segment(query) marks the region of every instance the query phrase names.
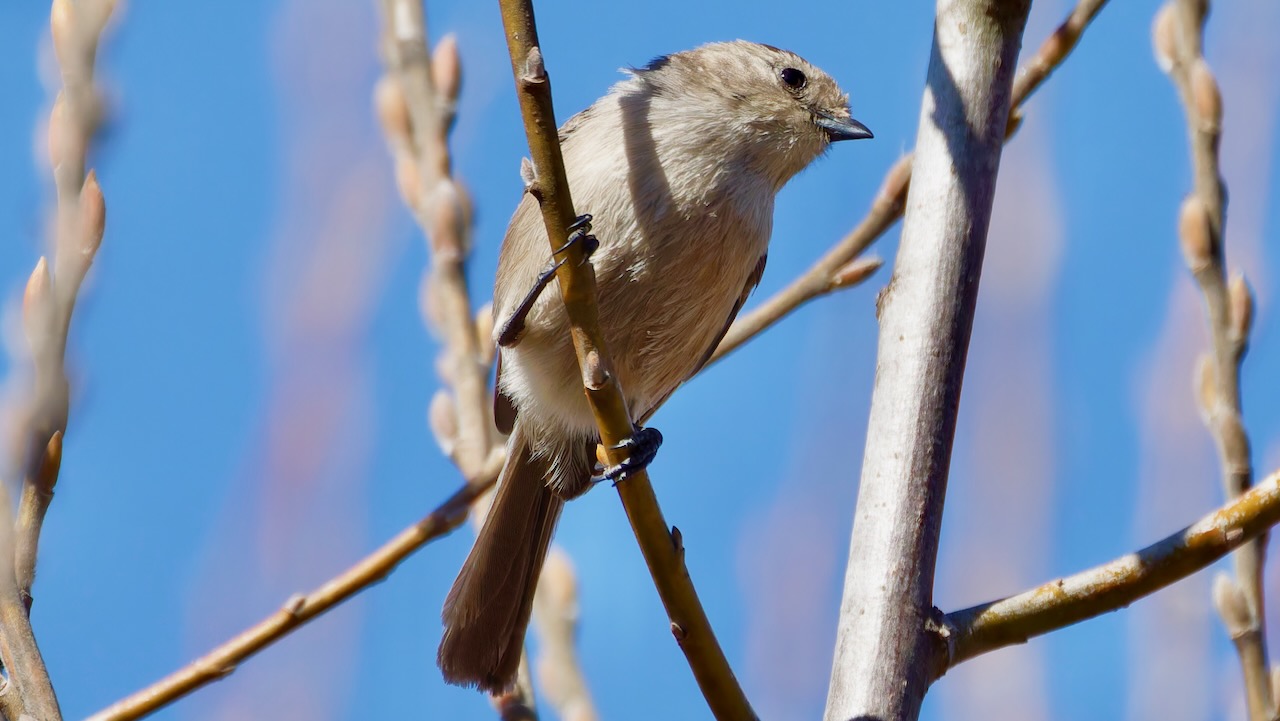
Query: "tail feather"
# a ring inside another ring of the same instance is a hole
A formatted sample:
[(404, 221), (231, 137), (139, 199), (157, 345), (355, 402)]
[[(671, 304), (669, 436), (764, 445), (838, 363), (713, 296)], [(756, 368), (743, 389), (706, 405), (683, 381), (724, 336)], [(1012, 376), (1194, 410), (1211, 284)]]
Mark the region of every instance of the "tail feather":
[(508, 460), (502, 472), (496, 496), (476, 542), (447, 597), (442, 615), (445, 629), (436, 660), (447, 682), (474, 687), (493, 693), (507, 689), (514, 682), (531, 613), (535, 588), (564, 500), (548, 489), (547, 480), (553, 466), (551, 459), (534, 456), (517, 425), (508, 445)]

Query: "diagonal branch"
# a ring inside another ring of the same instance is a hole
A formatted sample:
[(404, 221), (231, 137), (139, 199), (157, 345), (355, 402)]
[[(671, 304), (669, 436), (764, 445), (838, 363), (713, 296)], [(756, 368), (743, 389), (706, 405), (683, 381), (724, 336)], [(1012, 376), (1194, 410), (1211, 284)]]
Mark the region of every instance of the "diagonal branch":
[(1263, 535), (1280, 520), (1280, 470), (1255, 487), (1186, 528), (1134, 553), (1068, 577), (1059, 579), (1007, 598), (950, 613), (946, 617), (948, 647), (941, 671), (972, 658), (1127, 606), (1133, 602), (1209, 566), (1227, 554)]
[(406, 558), (427, 543), (448, 533), (463, 524), (475, 499), (488, 490), (497, 477), (499, 466), (489, 468), (478, 481), (465, 485), (428, 515), (393, 538), (376, 551), (341, 574), (308, 593), (292, 597), (275, 613), (177, 672), (89, 717), (88, 721), (125, 721), (144, 717), (206, 685), (219, 680), (234, 672), (240, 663), (296, 629), (385, 578)]
[[(664, 520), (646, 472), (638, 472), (616, 486), (660, 596), (670, 618), (672, 630), (714, 715), (719, 719), (751, 719), (755, 717), (713, 633), (684, 564), (679, 536)], [(539, 200), (552, 252), (563, 245), (575, 216), (557, 135), (549, 82), (538, 41), (532, 5), (529, 0), (500, 0), (502, 14), (534, 171), (529, 191)], [(610, 465), (624, 461), (625, 451), (613, 448), (633, 433), (634, 425), (612, 368), (599, 326), (594, 272), (591, 265), (583, 262), (582, 244), (574, 244), (567, 250), (568, 262), (561, 264), (556, 276), (567, 311), (588, 401), (592, 407)]]

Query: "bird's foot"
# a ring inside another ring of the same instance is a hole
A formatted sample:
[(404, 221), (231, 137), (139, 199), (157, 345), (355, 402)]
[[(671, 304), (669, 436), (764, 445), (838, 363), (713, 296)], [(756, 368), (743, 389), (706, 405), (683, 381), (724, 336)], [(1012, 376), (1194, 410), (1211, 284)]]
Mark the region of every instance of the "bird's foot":
[[(590, 234), (593, 216), (589, 214), (579, 215), (568, 227), (568, 237), (565, 243), (554, 251), (553, 257), (559, 255), (578, 243), (582, 243), (582, 262), (588, 262), (591, 256), (599, 246), (599, 242), (596, 236)], [(554, 269), (564, 262), (563, 259), (558, 262), (553, 262)]]
[(610, 446), (608, 450), (625, 450), (629, 453), (623, 461), (615, 465), (604, 467), (598, 475), (592, 477), (592, 482), (597, 483), (607, 480), (612, 481), (614, 485), (626, 479), (629, 475), (644, 469), (653, 461), (663, 441), (662, 435), (656, 428), (648, 427), (644, 428), (636, 427), (632, 435), (616, 445)]

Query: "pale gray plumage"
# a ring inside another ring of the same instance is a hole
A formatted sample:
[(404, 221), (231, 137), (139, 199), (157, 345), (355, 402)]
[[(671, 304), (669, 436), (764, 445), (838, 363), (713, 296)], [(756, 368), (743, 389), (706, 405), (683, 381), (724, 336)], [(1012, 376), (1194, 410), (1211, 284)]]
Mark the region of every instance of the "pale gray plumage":
[[(598, 278), (600, 322), (618, 379), (634, 414), (644, 419), (705, 362), (763, 272), (776, 192), (836, 140), (871, 136), (849, 115), (847, 98), (829, 76), (789, 51), (744, 41), (710, 44), (659, 59), (614, 86), (606, 96), (565, 123), (560, 132), (566, 170), (577, 210), (592, 214), (600, 246), (591, 257)], [(563, 503), (587, 490), (598, 435), (581, 384), (562, 301), (553, 283), (532, 307), (518, 343), (501, 349), (495, 415), (509, 436), (508, 455), (492, 510), (447, 600), (438, 662), (447, 681), (498, 691), (510, 685), (517, 667), (537, 577)], [(501, 250), (494, 294), (495, 327), (501, 328), (549, 259), (549, 245), (535, 198), (526, 195), (513, 216)]]

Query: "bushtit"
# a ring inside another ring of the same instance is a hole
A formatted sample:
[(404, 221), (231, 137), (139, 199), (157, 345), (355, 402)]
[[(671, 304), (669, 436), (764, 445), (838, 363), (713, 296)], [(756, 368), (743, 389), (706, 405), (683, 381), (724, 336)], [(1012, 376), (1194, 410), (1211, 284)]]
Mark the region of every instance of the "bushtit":
[[(763, 273), (776, 192), (836, 141), (872, 137), (868, 129), (850, 117), (847, 97), (828, 75), (789, 51), (737, 40), (658, 58), (614, 86), (609, 93), (562, 126), (559, 139), (576, 207), (592, 213), (599, 244), (591, 256), (598, 282), (599, 320), (619, 383), (636, 418), (644, 419), (707, 360)], [(564, 306), (557, 292), (530, 293), (549, 258), (549, 244), (536, 200), (526, 194), (512, 218), (501, 249), (494, 293), (495, 337), (500, 345), (495, 414), (500, 429), (509, 434), (508, 455), (491, 510), (443, 608), (444, 633), (437, 660), (446, 680), (496, 693), (514, 682), (538, 576), (563, 504), (590, 488), (598, 434), (583, 389)], [(640, 431), (650, 449), (660, 436)]]

